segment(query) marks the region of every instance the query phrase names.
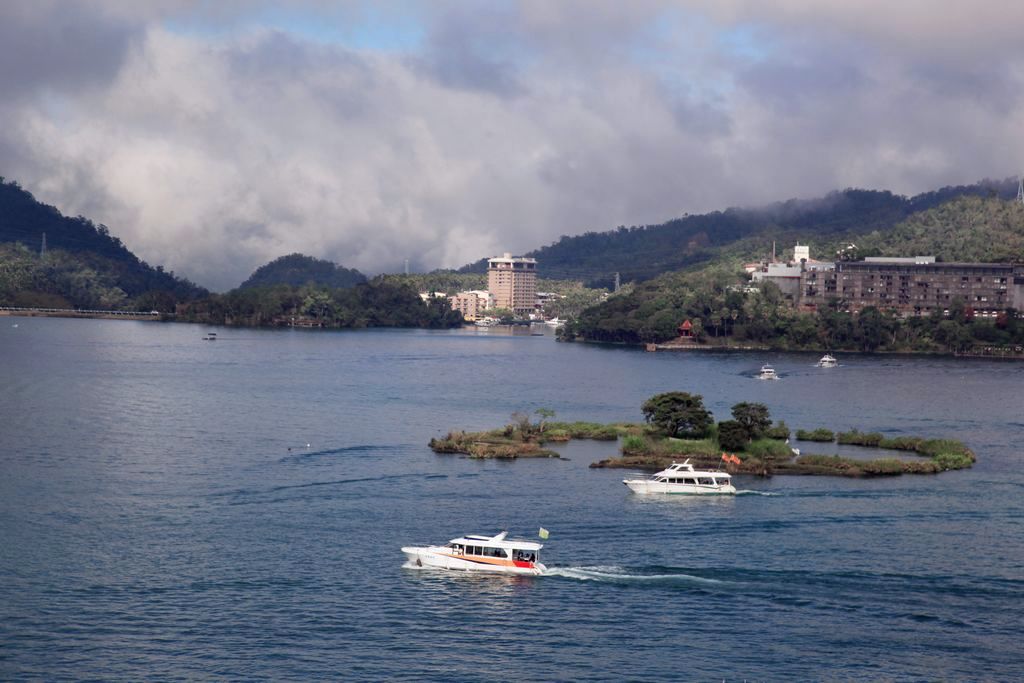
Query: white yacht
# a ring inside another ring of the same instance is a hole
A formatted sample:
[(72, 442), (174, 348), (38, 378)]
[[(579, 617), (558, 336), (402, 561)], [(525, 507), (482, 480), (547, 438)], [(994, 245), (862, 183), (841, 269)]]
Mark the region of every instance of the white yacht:
[(837, 359), (830, 354), (826, 353), (817, 363), (817, 367), (836, 367), (838, 363)]
[(557, 327), (564, 325), (566, 321), (558, 318), (559, 317), (555, 317), (545, 321), (545, 325)]
[(419, 567), (431, 567), (454, 570), (527, 575), (540, 575), (547, 569), (539, 560), (539, 551), (543, 546), (539, 543), (517, 539), (507, 540), (505, 531), (494, 536), (470, 535), (453, 539), (444, 545), (420, 547), (407, 546), (401, 548), (410, 563)]
[(775, 370), (770, 365), (764, 364), (761, 368), (759, 372), (758, 378), (764, 380), (775, 380), (779, 379), (779, 377)]
[(717, 494), (735, 494), (736, 490), (731, 481), (731, 474), (719, 471), (696, 471), (688, 459), (682, 463), (674, 463), (667, 469), (660, 471), (646, 479), (627, 479), (622, 481), (632, 492), (640, 494), (696, 494), (700, 495)]
[(501, 322), (499, 319), (488, 316), (475, 321), (475, 325), (479, 327), (489, 327), (497, 325)]

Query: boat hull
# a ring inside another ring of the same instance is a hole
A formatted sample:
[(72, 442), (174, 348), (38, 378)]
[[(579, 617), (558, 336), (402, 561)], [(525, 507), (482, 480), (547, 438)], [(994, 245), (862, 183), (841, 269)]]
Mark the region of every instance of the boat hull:
[(513, 575), (540, 575), (547, 569), (542, 563), (531, 563), (470, 556), (456, 556), (451, 553), (451, 548), (441, 547), (403, 547), (402, 551), (406, 556), (409, 563), (419, 567), (428, 567), (458, 571)]
[(737, 491), (732, 484), (718, 485), (680, 484), (664, 482), (655, 482), (647, 480), (623, 480), (624, 484), (633, 492), (639, 494), (695, 495), (734, 495)]

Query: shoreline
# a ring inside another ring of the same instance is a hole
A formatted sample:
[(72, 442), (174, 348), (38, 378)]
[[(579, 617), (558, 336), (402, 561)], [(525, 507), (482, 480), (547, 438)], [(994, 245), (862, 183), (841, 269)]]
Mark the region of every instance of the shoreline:
[(741, 353), (753, 351), (771, 353), (794, 354), (805, 354), (836, 353), (869, 356), (922, 356), (926, 357), (997, 360), (1024, 361), (1024, 347), (1000, 349), (991, 353), (899, 350), (886, 350), (866, 351), (861, 349), (825, 348), (812, 348), (796, 349), (757, 345), (715, 345), (694, 343), (674, 344), (668, 342), (654, 343), (610, 342), (578, 338), (568, 341), (558, 340), (563, 343), (576, 343), (599, 346), (625, 348), (652, 353), (657, 352)]

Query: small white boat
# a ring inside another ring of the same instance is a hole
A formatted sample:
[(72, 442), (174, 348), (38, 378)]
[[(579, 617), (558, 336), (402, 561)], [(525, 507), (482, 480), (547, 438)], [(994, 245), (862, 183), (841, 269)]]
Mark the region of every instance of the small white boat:
[(837, 359), (830, 354), (826, 353), (817, 363), (817, 367), (836, 367), (838, 363)]
[(479, 327), (489, 327), (497, 325), (501, 322), (499, 319), (491, 317), (484, 317), (475, 321), (475, 325)]
[(494, 536), (470, 535), (453, 539), (444, 545), (420, 547), (407, 546), (401, 548), (410, 563), (419, 567), (431, 567), (454, 570), (523, 575), (540, 575), (547, 569), (539, 560), (539, 552), (543, 545), (535, 542), (515, 539), (507, 540), (505, 531)]
[(622, 481), (632, 492), (640, 494), (694, 494), (699, 495), (718, 494), (722, 495), (735, 494), (736, 490), (731, 481), (731, 474), (719, 471), (696, 471), (688, 459), (682, 463), (673, 463), (670, 467), (644, 479), (627, 479)]
[(566, 321), (556, 317), (545, 321), (544, 324), (550, 326), (556, 327), (564, 325)]
[(762, 366), (759, 372), (758, 379), (767, 380), (776, 380), (780, 378), (772, 366), (766, 364)]

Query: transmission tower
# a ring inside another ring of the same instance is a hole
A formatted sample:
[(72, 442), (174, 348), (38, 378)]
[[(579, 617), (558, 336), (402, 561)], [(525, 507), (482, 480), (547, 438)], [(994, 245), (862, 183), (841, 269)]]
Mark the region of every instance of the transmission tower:
[(1022, 204), (1024, 204), (1024, 176), (1022, 176), (1019, 182), (1017, 197), (1017, 201)]
[(614, 292), (618, 292), (620, 289), (620, 273), (616, 271), (614, 279)]
[(46, 248), (47, 244), (46, 239), (46, 233), (43, 231), (42, 236), (40, 254), (41, 259), (45, 258), (46, 254)]
[(407, 277), (409, 274), (409, 259), (405, 259), (404, 262), (404, 273)]

